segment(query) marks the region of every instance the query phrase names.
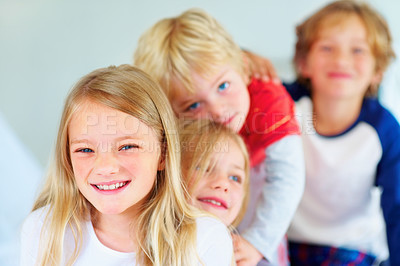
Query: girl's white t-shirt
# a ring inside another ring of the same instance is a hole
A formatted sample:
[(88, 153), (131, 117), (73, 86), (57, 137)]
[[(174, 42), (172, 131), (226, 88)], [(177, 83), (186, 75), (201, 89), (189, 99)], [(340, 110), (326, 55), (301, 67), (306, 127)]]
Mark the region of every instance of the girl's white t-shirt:
[[(200, 258), (204, 265), (231, 265), (233, 252), (232, 241), (228, 230), (224, 224), (216, 219), (209, 217), (200, 217), (196, 219), (197, 225), (197, 251)], [(103, 245), (98, 239), (94, 231), (93, 224), (89, 221), (85, 223), (85, 229), (83, 233), (83, 241), (82, 248), (77, 259), (74, 264), (77, 266), (90, 265), (103, 266), (101, 265), (113, 266), (136, 265), (135, 258), (135, 253), (126, 253), (113, 250)], [(38, 253), (40, 248), (48, 248), (39, 246), (40, 235), (45, 217), (48, 209), (44, 207), (33, 212), (28, 216), (23, 225), (21, 233), (21, 253), (20, 261), (22, 266), (29, 265), (35, 265)], [(63, 261), (62, 265), (66, 264), (68, 258), (72, 253), (74, 249), (74, 239), (71, 231), (68, 229), (65, 234), (63, 256)]]

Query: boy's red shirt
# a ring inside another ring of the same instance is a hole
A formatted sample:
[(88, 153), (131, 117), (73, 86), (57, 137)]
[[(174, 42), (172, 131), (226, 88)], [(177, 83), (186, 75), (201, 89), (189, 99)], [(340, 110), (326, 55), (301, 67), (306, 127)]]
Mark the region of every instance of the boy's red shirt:
[(249, 85), (248, 89), (250, 96), (250, 108), (244, 124), (239, 134), (244, 138), (249, 150), (251, 166), (254, 166), (262, 162), (265, 158), (265, 149), (271, 144), (279, 140), (288, 135), (300, 135), (300, 129), (295, 117), (295, 104), (291, 97), (282, 85), (277, 85), (271, 82), (263, 82), (259, 80), (253, 79)]

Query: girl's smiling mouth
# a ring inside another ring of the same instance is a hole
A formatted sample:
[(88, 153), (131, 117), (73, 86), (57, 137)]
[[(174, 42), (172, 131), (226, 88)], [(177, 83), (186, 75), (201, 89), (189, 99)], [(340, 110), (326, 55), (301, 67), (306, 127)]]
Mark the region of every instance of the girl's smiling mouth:
[(221, 199), (213, 197), (204, 197), (202, 198), (197, 198), (197, 200), (204, 204), (211, 205), (213, 207), (219, 208), (228, 209), (227, 203)]
[(128, 185), (131, 181), (122, 181), (116, 182), (115, 181), (111, 182), (98, 184), (89, 184), (93, 187), (98, 191), (101, 192), (118, 192), (120, 191)]

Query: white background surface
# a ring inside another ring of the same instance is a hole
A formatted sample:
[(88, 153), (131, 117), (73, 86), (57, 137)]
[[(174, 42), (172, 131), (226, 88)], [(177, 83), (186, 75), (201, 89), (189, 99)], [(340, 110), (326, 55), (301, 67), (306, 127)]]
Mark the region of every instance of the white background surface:
[[(271, 59), (282, 77), (290, 80), (293, 76), (290, 62), (293, 53), (295, 37), (294, 28), (297, 23), (329, 1), (325, 0), (249, 0), (245, 1), (221, 0), (175, 0), (97, 1), (93, 0), (81, 1), (33, 0), (29, 1), (15, 0), (0, 0), (0, 110), (24, 144), (38, 159), (43, 167), (47, 166), (47, 161), (52, 149), (65, 96), (74, 83), (82, 76), (97, 68), (125, 63), (132, 63), (132, 56), (138, 38), (143, 32), (161, 18), (174, 16), (191, 7), (203, 8), (217, 18), (231, 34), (239, 45)], [(382, 13), (389, 22), (395, 42), (400, 42), (400, 1), (386, 0), (369, 0), (371, 4)]]

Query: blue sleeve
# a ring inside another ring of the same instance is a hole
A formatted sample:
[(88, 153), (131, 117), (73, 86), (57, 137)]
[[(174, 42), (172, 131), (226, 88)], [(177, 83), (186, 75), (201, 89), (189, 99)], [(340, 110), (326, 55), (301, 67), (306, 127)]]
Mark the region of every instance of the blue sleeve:
[(285, 83), (284, 81), (283, 85), (286, 89), (294, 101), (298, 101), (301, 97), (306, 96), (310, 96), (310, 92), (305, 85), (300, 84), (298, 81), (296, 81), (292, 83)]
[(386, 109), (377, 112), (375, 117), (380, 117), (379, 122), (376, 122), (376, 126), (382, 145), (382, 149), (383, 151), (381, 160), (378, 166), (377, 173), (376, 184), (382, 188), (381, 205), (386, 225), (387, 237), (390, 256), (390, 265), (400, 265), (400, 183), (400, 127), (395, 119)]

